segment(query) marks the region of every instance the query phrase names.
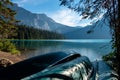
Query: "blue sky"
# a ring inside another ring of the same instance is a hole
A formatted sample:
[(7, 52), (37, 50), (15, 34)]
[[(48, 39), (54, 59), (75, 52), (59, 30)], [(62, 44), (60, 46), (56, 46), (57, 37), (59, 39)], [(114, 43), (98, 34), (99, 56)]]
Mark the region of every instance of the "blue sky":
[(18, 3), (19, 6), (23, 7), (28, 10), (34, 13), (48, 13), (46, 14), (53, 12), (54, 12), (60, 8), (59, 3), (60, 3), (59, 0), (12, 0), (13, 2)]
[(16, 3), (20, 6), (32, 12), (33, 13), (44, 13), (48, 16), (50, 17), (57, 22), (60, 23), (71, 26), (75, 27), (73, 26), (81, 26), (83, 27), (87, 25), (90, 25), (90, 23), (92, 21), (88, 20), (82, 20), (80, 15), (75, 12), (70, 10), (63, 6), (59, 6), (60, 3), (59, 0), (10, 0), (15, 3)]

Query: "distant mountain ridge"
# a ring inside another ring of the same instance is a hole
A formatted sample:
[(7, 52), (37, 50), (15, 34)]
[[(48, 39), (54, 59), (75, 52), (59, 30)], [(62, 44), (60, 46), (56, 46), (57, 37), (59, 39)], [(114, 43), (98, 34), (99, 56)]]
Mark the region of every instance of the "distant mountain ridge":
[(64, 34), (64, 36), (68, 39), (111, 39), (112, 37), (110, 32), (110, 28), (106, 26), (101, 26), (103, 27), (99, 26), (95, 27), (91, 33), (87, 33), (90, 29), (91, 31), (91, 27), (93, 26), (89, 26), (87, 27), (86, 27), (72, 31)]
[(20, 24), (24, 24), (29, 26), (33, 26), (33, 27), (46, 30), (51, 31), (62, 33), (65, 33), (71, 31), (71, 29), (74, 29), (70, 27), (56, 22), (55, 21), (44, 14), (39, 14), (33, 13), (29, 11), (24, 9), (25, 8), (20, 7), (16, 4), (13, 4), (15, 5), (11, 8), (13, 9), (17, 12), (16, 17), (16, 19), (21, 21)]
[(16, 10), (17, 14), (16, 15), (16, 19), (21, 21), (20, 24), (24, 24), (28, 26), (33, 26), (35, 28), (43, 29), (45, 30), (57, 32), (63, 34), (66, 38), (67, 39), (107, 39), (111, 38), (110, 29), (108, 26), (104, 25), (103, 27), (98, 27), (97, 25), (94, 29), (94, 32), (90, 34), (87, 34), (87, 31), (91, 29), (92, 26), (88, 26), (83, 28), (73, 27), (75, 28), (65, 25), (61, 24), (56, 22), (52, 19), (46, 15), (44, 14), (39, 14), (33, 13), (21, 7), (20, 8), (17, 4), (13, 4), (15, 5), (11, 8), (15, 10)]

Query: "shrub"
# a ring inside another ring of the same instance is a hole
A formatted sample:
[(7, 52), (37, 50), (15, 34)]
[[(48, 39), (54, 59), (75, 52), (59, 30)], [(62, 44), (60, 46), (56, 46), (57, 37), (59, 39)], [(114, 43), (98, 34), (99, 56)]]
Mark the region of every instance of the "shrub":
[(8, 40), (0, 40), (0, 50), (2, 51), (9, 52), (13, 54), (20, 54), (20, 51), (18, 51), (13, 43), (12, 43)]
[(116, 53), (113, 52), (109, 53), (109, 54), (102, 57), (104, 61), (110, 61), (114, 60), (115, 56), (115, 54)]
[(109, 53), (109, 54), (102, 57), (102, 59), (108, 63), (113, 69), (117, 71), (116, 66), (118, 65), (115, 63), (116, 57), (114, 52), (113, 52)]

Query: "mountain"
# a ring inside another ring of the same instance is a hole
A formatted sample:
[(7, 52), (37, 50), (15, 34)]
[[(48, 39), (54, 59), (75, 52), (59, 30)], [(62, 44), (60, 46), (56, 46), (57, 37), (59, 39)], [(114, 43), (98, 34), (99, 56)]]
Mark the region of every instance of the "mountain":
[(98, 25), (94, 27), (94, 25), (85, 27), (84, 28), (73, 30), (75, 31), (68, 32), (64, 34), (67, 39), (110, 39), (113, 37), (111, 35), (109, 26), (108, 26), (104, 24), (103, 25), (99, 26), (101, 25)]
[[(73, 27), (75, 28), (68, 26), (64, 25), (56, 22), (52, 19), (46, 15), (44, 14), (39, 14), (33, 13), (21, 7), (20, 7), (16, 4), (15, 3), (13, 7), (10, 7), (15, 10), (17, 13), (15, 17), (17, 18), (15, 19), (22, 21), (18, 24), (24, 24), (28, 26), (33, 26), (34, 28), (43, 29), (45, 30), (57, 32), (62, 34), (68, 39), (104, 39), (108, 38), (107, 39), (111, 38), (110, 29), (108, 26), (104, 25), (102, 26), (104, 27), (101, 27), (97, 25), (87, 26), (83, 28), (79, 27), (80, 28), (76, 27)], [(86, 33), (94, 26), (96, 26), (93, 31), (92, 33), (88, 34)], [(100, 21), (101, 24), (104, 22)]]
[(22, 21), (18, 24), (24, 24), (28, 26), (34, 26), (32, 27), (45, 30), (52, 31), (61, 33), (65, 33), (70, 31), (74, 29), (73, 28), (56, 22), (55, 21), (44, 14), (39, 14), (33, 13), (21, 7), (20, 7), (16, 4), (15, 3), (13, 7), (10, 7), (17, 12), (16, 16), (15, 16), (17, 20), (18, 20)]

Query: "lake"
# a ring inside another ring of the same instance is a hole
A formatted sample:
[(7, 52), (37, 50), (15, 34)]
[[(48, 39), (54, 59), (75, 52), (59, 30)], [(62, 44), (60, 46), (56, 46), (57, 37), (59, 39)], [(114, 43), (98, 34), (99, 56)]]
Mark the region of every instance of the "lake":
[(23, 50), (21, 56), (27, 58), (33, 57), (39, 55), (45, 54), (50, 52), (63, 51), (68, 52), (72, 53), (70, 52), (75, 52), (79, 53), (83, 56), (85, 56), (90, 57), (88, 58), (92, 61), (95, 61), (97, 59), (101, 59), (102, 56), (107, 54), (112, 51), (111, 46), (110, 39), (78, 39), (76, 40), (13, 40), (13, 41), (18, 48), (22, 50)]

